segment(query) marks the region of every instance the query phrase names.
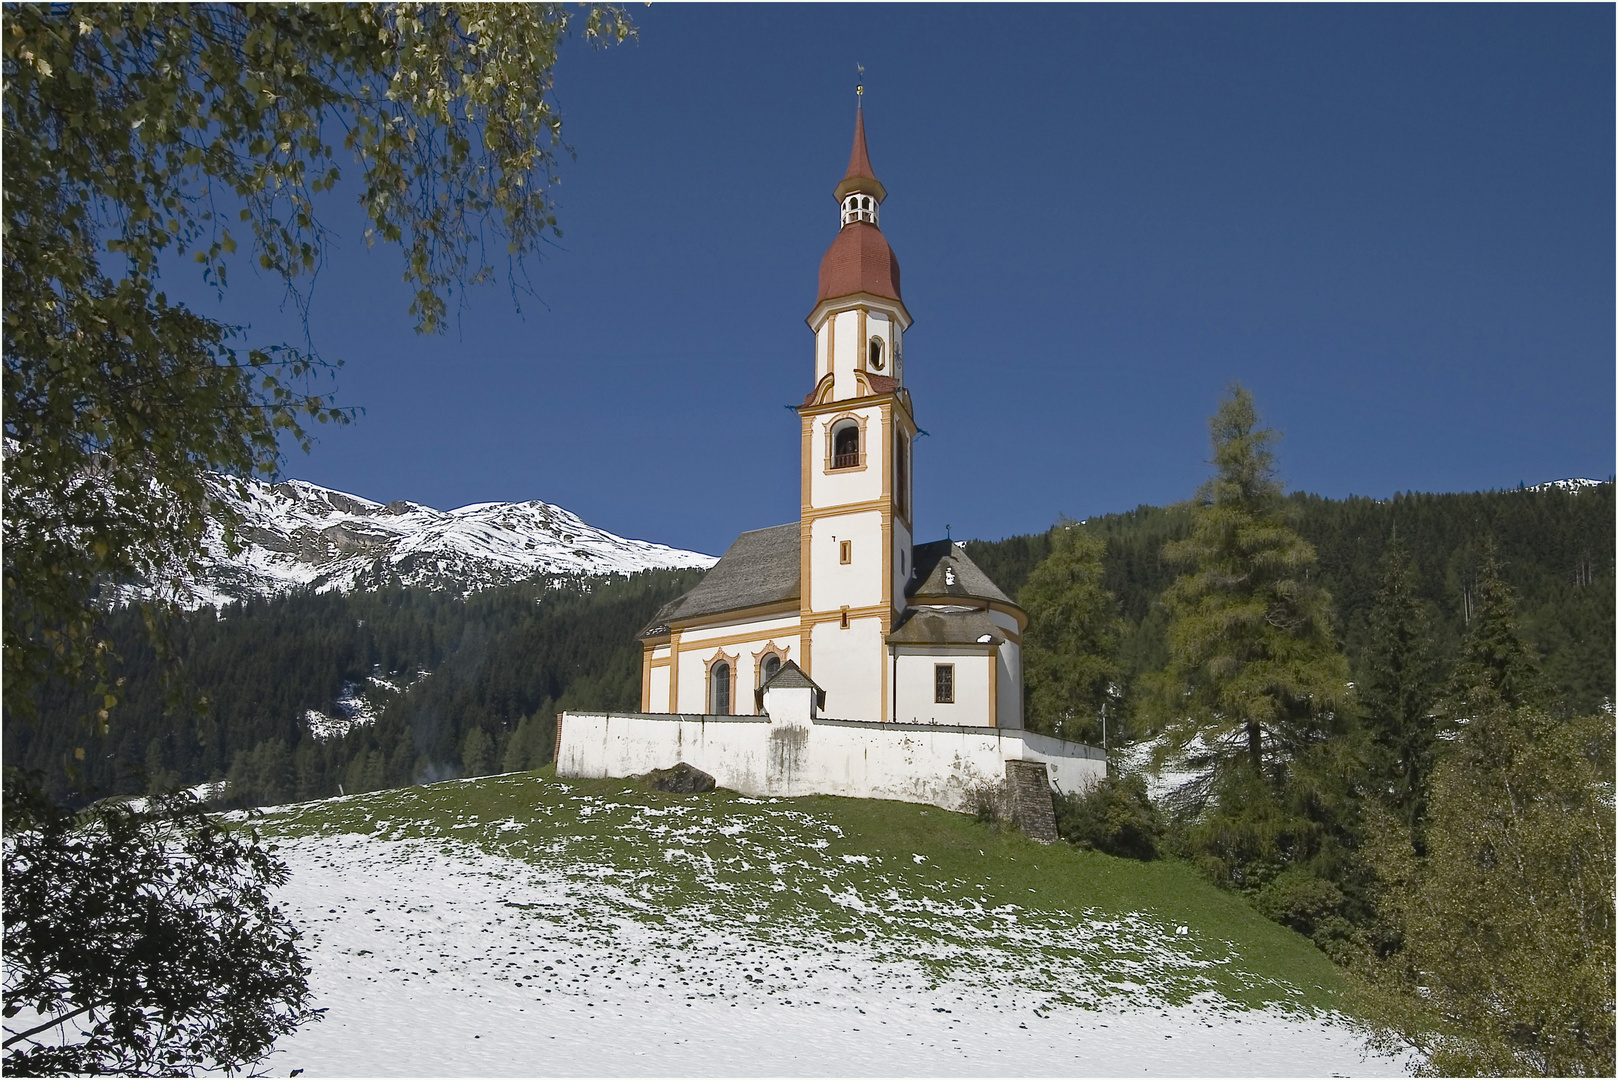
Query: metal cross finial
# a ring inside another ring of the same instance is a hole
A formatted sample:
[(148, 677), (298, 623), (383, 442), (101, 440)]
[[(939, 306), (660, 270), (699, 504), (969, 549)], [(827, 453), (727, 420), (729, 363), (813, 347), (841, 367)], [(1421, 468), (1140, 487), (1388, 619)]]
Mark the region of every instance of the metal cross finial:
[(863, 78), (865, 69), (862, 64), (857, 64), (858, 74), (856, 89), (857, 98), (862, 97), (864, 89)]

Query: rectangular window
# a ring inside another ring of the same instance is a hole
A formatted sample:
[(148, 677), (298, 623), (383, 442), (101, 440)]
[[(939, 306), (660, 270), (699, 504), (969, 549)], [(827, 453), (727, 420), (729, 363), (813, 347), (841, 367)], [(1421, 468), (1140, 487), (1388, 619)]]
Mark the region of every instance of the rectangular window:
[(935, 703), (954, 703), (954, 664), (936, 664), (935, 669)]
[(851, 564), (851, 541), (845, 540), (840, 542), (840, 564)]
[(895, 451), (895, 491), (899, 515), (907, 521), (910, 519), (909, 496), (909, 441), (901, 431), (897, 436)]
[(840, 629), (849, 629), (849, 621), (848, 608), (845, 604), (841, 609)]

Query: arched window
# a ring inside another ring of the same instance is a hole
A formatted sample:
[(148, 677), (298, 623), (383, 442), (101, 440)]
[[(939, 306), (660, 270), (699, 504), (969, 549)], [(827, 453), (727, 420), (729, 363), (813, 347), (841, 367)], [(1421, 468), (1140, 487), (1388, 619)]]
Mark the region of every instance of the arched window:
[(878, 204), (872, 197), (855, 194), (849, 194), (841, 203), (841, 220), (844, 225), (857, 221), (862, 221), (877, 225)]
[(764, 656), (761, 667), (761, 685), (768, 682), (781, 668), (782, 662), (780, 657), (774, 654)]
[(729, 715), (731, 711), (731, 666), (725, 662), (720, 662), (711, 667), (709, 675), (709, 714), (714, 715)]
[(883, 370), (885, 363), (884, 357), (883, 342), (880, 337), (872, 336), (868, 344), (868, 365), (870, 369), (879, 372)]
[(857, 422), (850, 420), (833, 432), (833, 468), (850, 468), (860, 465), (860, 429)]

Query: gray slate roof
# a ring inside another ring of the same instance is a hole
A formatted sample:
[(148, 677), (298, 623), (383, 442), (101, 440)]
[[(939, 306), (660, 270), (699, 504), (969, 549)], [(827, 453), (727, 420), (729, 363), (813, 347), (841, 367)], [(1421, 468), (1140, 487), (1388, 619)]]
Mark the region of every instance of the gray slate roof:
[(663, 607), (640, 636), (655, 637), (667, 633), (673, 621), (718, 614), (800, 598), (800, 525), (795, 522), (742, 533), (695, 588)]
[(810, 688), (822, 694), (825, 692), (805, 674), (794, 661), (789, 660), (782, 664), (775, 674), (766, 681), (763, 688)]
[[(997, 646), (1004, 640), (1004, 634), (994, 624), (988, 613), (982, 610), (958, 611), (941, 611), (925, 608), (909, 608), (903, 619), (887, 637), (892, 644), (946, 645), (980, 644)], [(988, 636), (988, 642), (981, 641)]]
[(963, 548), (948, 540), (914, 546), (914, 572), (906, 591), (907, 596), (918, 600), (935, 597), (972, 598), (1014, 604), (970, 559)]

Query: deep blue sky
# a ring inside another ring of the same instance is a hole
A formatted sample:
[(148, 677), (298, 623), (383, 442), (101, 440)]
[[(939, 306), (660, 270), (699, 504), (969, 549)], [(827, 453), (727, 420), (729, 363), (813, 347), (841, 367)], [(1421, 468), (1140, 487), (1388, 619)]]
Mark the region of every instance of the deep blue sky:
[[(396, 249), (364, 249), (362, 227), (340, 190), (322, 214), (339, 239), (314, 287), (310, 332), (323, 354), (344, 359), (339, 398), (366, 415), (289, 458), (285, 473), (382, 501), (403, 498), (447, 508), (476, 501), (546, 499), (618, 533), (718, 554), (739, 531), (796, 519), (798, 420), (783, 408), (810, 389), (816, 269), (838, 226), (831, 190), (848, 162), (855, 62), (865, 63), (871, 161), (890, 192), (881, 223), (902, 264), (904, 297), (917, 322), (906, 340), (906, 373), (925, 438), (916, 451), (918, 534), (991, 538), (1046, 529), (1060, 513), (1078, 517), (1186, 499), (1207, 474), (1206, 419), (1231, 379), (1250, 386), (1267, 421), (1284, 432), (1278, 459), (1286, 486), (1334, 496), (1484, 489), (1614, 472), (1614, 8), (1610, 6), (669, 6), (633, 9), (641, 40), (621, 49), (567, 51), (555, 87), (577, 160), (563, 165), (562, 240), (529, 267), (539, 297), (518, 316), (504, 287), (484, 287), (443, 337), (412, 334)], [(302, 333), (244, 261), (221, 305), (173, 271), (169, 288), (269, 339)]]

